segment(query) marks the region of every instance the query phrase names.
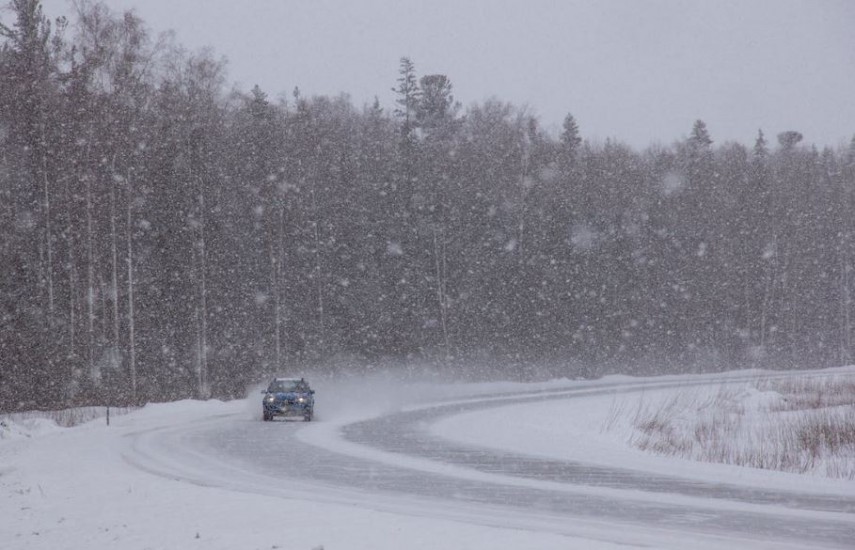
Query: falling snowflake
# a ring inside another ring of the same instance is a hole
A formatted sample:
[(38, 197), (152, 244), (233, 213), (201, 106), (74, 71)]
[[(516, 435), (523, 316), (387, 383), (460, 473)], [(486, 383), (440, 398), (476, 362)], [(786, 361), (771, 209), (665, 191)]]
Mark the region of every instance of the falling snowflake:
[(662, 188), (665, 195), (670, 195), (680, 190), (685, 184), (685, 180), (680, 174), (673, 172), (669, 172), (663, 177), (662, 184)]
[(776, 254), (776, 247), (774, 243), (768, 243), (764, 249), (762, 255), (762, 259), (767, 260), (772, 259)]
[(585, 224), (578, 224), (571, 229), (570, 236), (570, 243), (575, 247), (584, 250), (590, 250), (595, 246), (598, 239), (598, 233), (592, 228)]
[(400, 243), (389, 241), (391, 242), (387, 242), (386, 253), (390, 256), (402, 256), (404, 253)]

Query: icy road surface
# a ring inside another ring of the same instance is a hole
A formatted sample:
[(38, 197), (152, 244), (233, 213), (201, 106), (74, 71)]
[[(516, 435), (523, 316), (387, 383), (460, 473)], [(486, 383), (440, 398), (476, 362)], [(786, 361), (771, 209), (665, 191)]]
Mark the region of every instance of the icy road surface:
[[(613, 400), (615, 393), (686, 387), (698, 382), (683, 380), (619, 380), (488, 395), (458, 396), (453, 400), (436, 400), (391, 412), (356, 415), (330, 414), (325, 419), (323, 391), (318, 392), (318, 422), (263, 422), (244, 411), (132, 434), (124, 457), (134, 466), (159, 475), (204, 486), (280, 498), (359, 506), (371, 510), (478, 525), (586, 538), (618, 544), (704, 548), (854, 548), (855, 542), (855, 497), (850, 484), (823, 491), (796, 484), (793, 488), (707, 480), (634, 469), (525, 454), (525, 449), (489, 448), (438, 436), (431, 426), (458, 415), (529, 403), (559, 402), (600, 396)], [(700, 383), (721, 384), (720, 378), (710, 377)], [(370, 390), (361, 396), (371, 401)]]

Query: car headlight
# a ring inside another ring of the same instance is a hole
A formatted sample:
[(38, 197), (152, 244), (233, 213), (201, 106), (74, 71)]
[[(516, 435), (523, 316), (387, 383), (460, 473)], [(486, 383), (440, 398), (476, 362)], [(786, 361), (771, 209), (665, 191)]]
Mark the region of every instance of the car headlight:
[(305, 403), (306, 399), (307, 398), (301, 397), (300, 397), (296, 400), (300, 403)]
[(265, 401), (269, 403), (275, 402), (273, 401), (275, 400), (274, 396), (270, 395), (265, 397)]

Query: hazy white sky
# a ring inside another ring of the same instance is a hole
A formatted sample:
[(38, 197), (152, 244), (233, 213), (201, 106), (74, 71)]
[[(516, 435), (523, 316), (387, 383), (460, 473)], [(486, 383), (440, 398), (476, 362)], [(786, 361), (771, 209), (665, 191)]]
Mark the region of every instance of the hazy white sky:
[[(418, 74), (444, 73), (452, 80), (456, 98), (465, 105), (492, 97), (530, 107), (546, 127), (557, 132), (566, 113), (573, 113), (585, 138), (603, 140), (611, 136), (639, 148), (654, 142), (668, 144), (687, 135), (695, 118), (705, 119), (714, 140), (752, 143), (759, 127), (769, 136), (791, 129), (804, 133), (806, 142), (835, 146), (849, 141), (855, 131), (855, 0), (614, 0), (608, 1), (536, 0), (249, 0), (106, 0), (117, 11), (134, 8), (154, 31), (176, 30), (178, 42), (193, 50), (207, 45), (229, 60), (229, 78), (245, 91), (257, 83), (274, 98), (299, 86), (304, 95), (349, 93), (358, 107), (378, 96), (383, 106), (391, 110), (399, 57), (407, 55), (414, 61)], [(67, 0), (44, 0), (49, 17), (67, 9)]]

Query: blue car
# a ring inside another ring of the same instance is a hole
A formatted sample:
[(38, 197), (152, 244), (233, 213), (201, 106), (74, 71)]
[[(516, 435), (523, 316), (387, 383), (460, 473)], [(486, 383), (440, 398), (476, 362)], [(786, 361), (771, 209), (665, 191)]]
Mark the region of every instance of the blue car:
[(304, 378), (274, 378), (264, 392), (263, 404), (263, 421), (272, 421), (276, 416), (289, 417), (301, 417), (306, 421), (312, 421), (314, 410), (314, 392)]

